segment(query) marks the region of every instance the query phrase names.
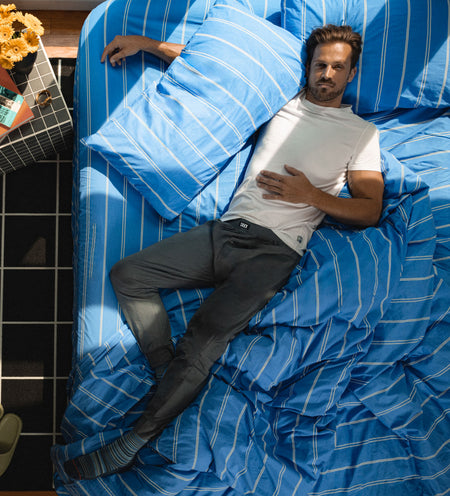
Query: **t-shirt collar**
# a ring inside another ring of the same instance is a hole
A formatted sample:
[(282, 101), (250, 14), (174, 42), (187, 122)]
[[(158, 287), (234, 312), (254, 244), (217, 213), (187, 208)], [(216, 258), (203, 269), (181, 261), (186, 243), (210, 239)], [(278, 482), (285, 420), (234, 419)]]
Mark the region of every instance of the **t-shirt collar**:
[(333, 107), (329, 107), (318, 105), (306, 99), (306, 89), (302, 89), (300, 93), (300, 101), (304, 107), (311, 111), (318, 113), (329, 112), (341, 112), (343, 111), (348, 112), (352, 112), (352, 104), (341, 104), (340, 108)]

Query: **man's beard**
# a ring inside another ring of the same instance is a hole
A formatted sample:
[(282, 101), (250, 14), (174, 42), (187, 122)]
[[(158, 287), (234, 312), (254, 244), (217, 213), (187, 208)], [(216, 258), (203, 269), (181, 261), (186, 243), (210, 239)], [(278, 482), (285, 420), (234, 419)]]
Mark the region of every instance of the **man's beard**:
[(332, 85), (329, 81), (321, 79), (314, 85), (307, 84), (307, 88), (316, 101), (325, 102), (333, 100), (343, 94), (345, 90), (346, 86), (335, 88), (337, 87), (329, 86), (328, 88), (322, 89), (318, 88), (318, 84), (325, 83)]

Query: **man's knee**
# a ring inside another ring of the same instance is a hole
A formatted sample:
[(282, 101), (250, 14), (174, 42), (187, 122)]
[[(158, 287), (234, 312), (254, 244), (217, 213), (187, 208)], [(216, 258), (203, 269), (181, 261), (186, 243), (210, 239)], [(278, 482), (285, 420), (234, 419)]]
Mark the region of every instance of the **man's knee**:
[(111, 268), (109, 276), (110, 276), (110, 280), (115, 290), (130, 286), (133, 282), (132, 272), (133, 272), (131, 268), (125, 259), (119, 261)]
[(119, 261), (111, 268), (109, 276), (116, 295), (122, 294), (121, 295), (140, 298), (143, 297), (149, 297), (159, 291), (157, 286), (153, 283), (153, 278), (149, 277), (139, 260), (134, 256), (130, 256)]

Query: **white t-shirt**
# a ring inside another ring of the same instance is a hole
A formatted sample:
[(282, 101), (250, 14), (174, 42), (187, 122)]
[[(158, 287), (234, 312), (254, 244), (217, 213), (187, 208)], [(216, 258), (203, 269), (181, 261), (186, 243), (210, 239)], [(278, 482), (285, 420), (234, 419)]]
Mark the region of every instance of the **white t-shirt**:
[(316, 208), (302, 203), (292, 203), (279, 200), (268, 200), (263, 198), (264, 190), (258, 187), (255, 179), (259, 172), (264, 169), (287, 175), (284, 164), (294, 167), (304, 172), (314, 186), (336, 197), (346, 183), (348, 170), (361, 170), (380, 171), (380, 158), (379, 135), (376, 127), (353, 113), (351, 107), (343, 105), (339, 108), (318, 106), (305, 99), (305, 92), (302, 91), (281, 109), (262, 130), (244, 178), (231, 202), (228, 211), (221, 217), (223, 221), (242, 218), (270, 229), (291, 248), (302, 255), (313, 232), (321, 222), (325, 214)]

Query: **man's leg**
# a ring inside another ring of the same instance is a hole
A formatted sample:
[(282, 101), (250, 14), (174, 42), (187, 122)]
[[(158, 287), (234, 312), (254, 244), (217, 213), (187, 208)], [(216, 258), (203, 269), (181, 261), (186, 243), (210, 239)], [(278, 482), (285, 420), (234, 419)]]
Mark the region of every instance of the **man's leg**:
[[(207, 380), (212, 365), (222, 355), (231, 339), (247, 326), (252, 316), (263, 307), (286, 281), (298, 261), (299, 256), (276, 238), (270, 231), (254, 226), (259, 236), (255, 238), (246, 232), (230, 231), (230, 224), (214, 225), (214, 272), (217, 280), (216, 289), (202, 305), (191, 320), (185, 335), (177, 345), (176, 356), (171, 362), (155, 394), (150, 401), (145, 412), (134, 428), (122, 438), (90, 455), (86, 455), (66, 464), (66, 469), (73, 478), (92, 478), (122, 469), (132, 462), (133, 455), (149, 440), (155, 438), (169, 422), (185, 409), (196, 396)], [(119, 447), (121, 454), (114, 454), (114, 467), (109, 463), (105, 468), (105, 458), (110, 458), (110, 450), (116, 452)], [(127, 443), (127, 454), (123, 449), (124, 438)]]
[[(190, 321), (186, 333), (177, 345), (176, 354), (169, 366), (155, 394), (150, 400), (146, 410), (133, 429), (134, 433), (143, 439), (153, 439), (178, 415), (193, 401), (207, 381), (212, 367), (225, 351), (229, 343), (236, 335), (247, 327), (250, 320), (275, 294), (286, 282), (299, 260), (299, 255), (285, 245), (269, 230), (254, 225), (252, 234), (234, 227), (230, 236), (230, 223), (223, 223), (214, 227), (215, 276), (217, 281), (215, 290), (201, 306)], [(250, 236), (256, 231), (256, 237)]]
[[(213, 254), (211, 240), (211, 222), (184, 233), (177, 234), (120, 261), (111, 270), (110, 277), (120, 305), (130, 328), (135, 336), (142, 351), (155, 371), (157, 378), (161, 376), (173, 356), (173, 350), (169, 320), (159, 294), (158, 288), (185, 288), (213, 286), (212, 269)], [(76, 479), (92, 479), (121, 469), (130, 463), (139, 449), (147, 442), (133, 432), (129, 432), (121, 438), (97, 451), (66, 462), (65, 469), (70, 476)]]
[(211, 223), (208, 223), (187, 232), (175, 235), (151, 246), (118, 262), (110, 271), (110, 278), (124, 316), (142, 351), (159, 379), (174, 354), (171, 338), (169, 319), (159, 294), (159, 289), (204, 287), (213, 286), (212, 269)]

